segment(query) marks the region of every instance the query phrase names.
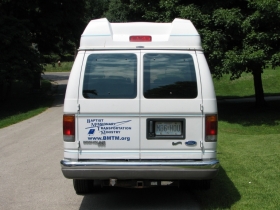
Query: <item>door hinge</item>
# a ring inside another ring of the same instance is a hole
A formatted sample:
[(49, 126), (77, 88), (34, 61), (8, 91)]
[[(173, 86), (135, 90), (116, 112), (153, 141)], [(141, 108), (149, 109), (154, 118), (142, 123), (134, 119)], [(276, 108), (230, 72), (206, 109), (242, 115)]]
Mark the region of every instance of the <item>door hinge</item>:
[(80, 104), (78, 104), (78, 112), (80, 112)]
[(200, 141), (200, 147), (203, 148), (203, 141)]
[(202, 113), (204, 110), (204, 108), (202, 104), (200, 104), (200, 109)]
[(80, 140), (78, 143), (78, 149), (80, 149)]

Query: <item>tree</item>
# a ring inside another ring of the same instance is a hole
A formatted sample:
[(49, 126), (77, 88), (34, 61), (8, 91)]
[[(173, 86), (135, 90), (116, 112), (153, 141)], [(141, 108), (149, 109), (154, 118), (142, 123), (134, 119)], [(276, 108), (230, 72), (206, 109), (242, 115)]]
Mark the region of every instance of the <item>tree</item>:
[(109, 4), (109, 6), (108, 10), (105, 14), (105, 15), (109, 21), (114, 22), (127, 22), (127, 18), (129, 10), (128, 9), (128, 5), (124, 3), (120, 0), (111, 0)]
[[(73, 0), (70, 2), (66, 0), (54, 0), (50, 1), (38, 0), (24, 0), (20, 1), (6, 0), (1, 0), (0, 5), (0, 49), (2, 53), (0, 60), (0, 83), (2, 87), (2, 95), (8, 95), (13, 81), (19, 80), (35, 84), (35, 78), (40, 78), (40, 74), (43, 70), (43, 55), (55, 53), (60, 55), (66, 52), (74, 52), (74, 48), (78, 43), (82, 32), (86, 24), (84, 21), (85, 4), (85, 0)], [(38, 48), (34, 48), (35, 44)]]
[(41, 0), (35, 1), (33, 1), (34, 5), (33, 8), (29, 13), (28, 19), (31, 21), (32, 25), (30, 28), (32, 35), (32, 41), (38, 44), (39, 50), (42, 54), (48, 55), (52, 53), (61, 55), (67, 52), (74, 52), (74, 48), (79, 44), (80, 37), (87, 23), (85, 23), (85, 18), (86, 4), (85, 0), (57, 0), (47, 1)]
[[(274, 67), (280, 63), (273, 59), (279, 58), (280, 32), (280, 2), (276, 0), (249, 0), (248, 3), (248, 7), (250, 10), (242, 25), (242, 28), (245, 35), (243, 41), (243, 48), (240, 50), (239, 57), (244, 58), (242, 63), (244, 71), (251, 72), (254, 78), (254, 84), (256, 100), (257, 107), (262, 107), (265, 103), (261, 77), (263, 70), (266, 66), (271, 65)], [(231, 56), (227, 56), (227, 60), (231, 58)], [(230, 70), (234, 73), (233, 69)]]
[(131, 0), (110, 0), (108, 5), (108, 9), (105, 13), (105, 17), (111, 22), (128, 22), (139, 21), (141, 20), (142, 10), (140, 9), (134, 8), (132, 2), (129, 1)]
[(30, 32), (27, 26), (31, 23), (27, 20), (21, 20), (13, 16), (14, 12), (17, 12), (17, 7), (14, 7), (15, 10), (3, 10), (2, 3), (0, 5), (0, 11), (1, 15), (0, 20), (0, 51), (2, 52), (0, 58), (0, 83), (1, 93), (0, 91), (1, 100), (5, 100), (9, 96), (12, 86), (13, 81), (17, 80), (26, 82), (33, 81), (35, 75), (43, 71), (43, 67), (40, 63), (40, 54), (36, 49), (32, 47)]
[(262, 107), (265, 103), (261, 76), (265, 67), (272, 65), (272, 67), (279, 66), (280, 62), (280, 52), (279, 48), (280, 40), (280, 3), (276, 0), (265, 0), (229, 1), (219, 0), (214, 2), (206, 1), (159, 0), (157, 2), (158, 7), (149, 7), (144, 12), (144, 17), (152, 17), (148, 14), (153, 14), (152, 18), (162, 22), (170, 22), (176, 17), (191, 19), (201, 35), (204, 50), (214, 76), (218, 78), (225, 74), (231, 74), (231, 79), (236, 79), (240, 78), (243, 72), (253, 73), (256, 102), (257, 107)]
[[(274, 66), (279, 65), (278, 58), (280, 36), (279, 35), (280, 29), (279, 25), (280, 21), (279, 11), (279, 2), (275, 0), (260, 0), (256, 1), (250, 1), (246, 2), (246, 6), (233, 8), (231, 9), (222, 8), (214, 10), (212, 16), (212, 22), (215, 24), (210, 27), (214, 29), (211, 33), (203, 31), (202, 34), (211, 38), (206, 39), (206, 50), (209, 54), (212, 67), (216, 76), (219, 77), (223, 74), (231, 74), (231, 79), (238, 79), (243, 72), (252, 73), (254, 80), (254, 85), (256, 102), (256, 106), (260, 108), (264, 106), (265, 102), (261, 76), (264, 68), (270, 65)], [(211, 47), (217, 37), (219, 37), (218, 41), (222, 47)], [(210, 36), (216, 33), (216, 37)]]
[(105, 13), (108, 9), (110, 0), (86, 0), (86, 5), (85, 22), (86, 24), (91, 20), (105, 17)]
[(245, 1), (241, 0), (231, 1), (218, 0), (214, 2), (213, 1), (191, 0), (184, 1), (180, 0), (161, 0), (153, 1), (152, 6), (145, 7), (150, 1), (140, 1), (131, 0), (132, 7), (142, 9), (143, 17), (147, 20), (166, 22), (170, 22), (176, 17), (191, 19), (201, 35), (203, 47), (213, 75), (218, 78), (225, 74), (231, 74), (231, 79), (236, 79), (240, 78), (243, 72), (253, 73), (256, 102), (257, 107), (263, 107), (265, 104), (261, 75), (265, 67), (270, 66), (275, 67), (280, 65), (280, 54), (279, 50), (280, 38), (280, 4), (278, 0), (249, 0)]
[(254, 80), (254, 85), (256, 102), (256, 106), (260, 108), (264, 106), (265, 102), (261, 76), (264, 68), (270, 65), (274, 67), (279, 64), (279, 52), (280, 30), (280, 3), (276, 0), (265, 0), (251, 1), (251, 0), (247, 2), (247, 7), (230, 9), (219, 9), (215, 10), (212, 17), (215, 25), (214, 28), (219, 29), (226, 41), (221, 43), (226, 44), (226, 48), (222, 51), (223, 55), (215, 59), (215, 66), (214, 68), (219, 75), (227, 73), (231, 73), (231, 79), (236, 79), (240, 77), (243, 72), (252, 73)]

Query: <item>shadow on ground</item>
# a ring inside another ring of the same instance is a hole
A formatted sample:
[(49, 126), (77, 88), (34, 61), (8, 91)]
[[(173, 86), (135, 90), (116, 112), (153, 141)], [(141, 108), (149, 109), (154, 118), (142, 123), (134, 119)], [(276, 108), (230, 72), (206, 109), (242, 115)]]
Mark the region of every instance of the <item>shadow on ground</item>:
[[(234, 95), (231, 95), (227, 96), (217, 96), (218, 101), (219, 100), (232, 99), (246, 99), (251, 98), (255, 100), (255, 95), (248, 95), (244, 96)], [(265, 93), (265, 97), (279, 96), (279, 92), (275, 93)]]
[(193, 186), (191, 188), (183, 189), (176, 187), (169, 187), (149, 188), (141, 189), (119, 188), (106, 188), (93, 194), (86, 195), (85, 194), (79, 210), (102, 209), (174, 209), (230, 209), (232, 205), (241, 199), (241, 197), (233, 182), (228, 177), (223, 167), (220, 167), (220, 171), (216, 178), (212, 181), (210, 190), (199, 190)]
[(202, 209), (231, 209), (231, 206), (241, 199), (241, 196), (234, 184), (227, 175), (225, 170), (224, 170), (222, 166), (220, 166), (218, 175), (212, 180), (211, 187), (210, 189), (205, 191), (201, 190), (194, 190), (193, 193), (198, 201), (200, 202)]
[(188, 192), (185, 192), (174, 186), (174, 187), (148, 188), (142, 189), (120, 188), (106, 188), (100, 192), (95, 194), (85, 195), (81, 204), (80, 210), (101, 209), (121, 209), (123, 210), (152, 209), (154, 210), (159, 209), (163, 210), (164, 209), (168, 210), (173, 209), (200, 209), (199, 204), (194, 200), (192, 195)]
[(48, 72), (44, 74), (43, 73), (42, 78), (43, 78), (47, 80), (53, 81), (57, 81), (60, 82), (58, 81), (68, 80), (69, 78), (69, 72), (67, 73), (68, 72), (64, 73), (65, 72), (61, 73), (50, 73)]
[(53, 90), (53, 94), (54, 100), (52, 106), (55, 107), (60, 107), (64, 105), (64, 100), (67, 84), (57, 84), (56, 86), (55, 84), (55, 89)]
[(10, 91), (6, 98), (1, 101), (0, 110), (0, 120), (7, 120), (0, 127), (4, 126), (4, 127), (18, 122), (31, 117), (39, 113), (52, 105), (53, 98), (51, 92), (51, 87), (50, 83), (46, 82), (42, 82), (41, 89), (37, 90), (32, 89), (30, 84), (22, 82), (17, 81), (13, 83)]
[(244, 126), (263, 125), (267, 125), (274, 126), (279, 125), (280, 115), (279, 106), (280, 108), (280, 100), (277, 100), (273, 101), (267, 101), (267, 102), (266, 106), (262, 109), (261, 110), (256, 108), (254, 102), (241, 102), (237, 103), (233, 101), (222, 102), (218, 102), (218, 106), (219, 120), (224, 121), (231, 123), (233, 123), (240, 124)]

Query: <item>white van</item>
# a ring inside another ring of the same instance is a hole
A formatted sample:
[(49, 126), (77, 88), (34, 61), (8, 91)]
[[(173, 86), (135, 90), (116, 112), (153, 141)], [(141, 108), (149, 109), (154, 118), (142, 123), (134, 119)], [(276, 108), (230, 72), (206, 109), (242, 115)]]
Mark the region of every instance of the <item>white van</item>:
[(171, 23), (146, 23), (142, 22), (122, 23), (111, 23), (105, 18), (91, 21), (82, 34), (78, 53), (70, 74), (64, 104), (63, 128), (64, 146), (64, 158), (61, 162), (62, 171), (65, 177), (73, 180), (75, 191), (79, 194), (91, 192), (94, 182), (106, 186), (130, 186), (135, 187), (158, 186), (168, 183), (184, 183), (184, 180), (201, 180), (207, 188), (218, 171), (219, 162), (216, 158), (217, 138), (217, 111), (216, 98), (210, 72), (202, 49), (200, 37), (190, 20), (176, 19)]

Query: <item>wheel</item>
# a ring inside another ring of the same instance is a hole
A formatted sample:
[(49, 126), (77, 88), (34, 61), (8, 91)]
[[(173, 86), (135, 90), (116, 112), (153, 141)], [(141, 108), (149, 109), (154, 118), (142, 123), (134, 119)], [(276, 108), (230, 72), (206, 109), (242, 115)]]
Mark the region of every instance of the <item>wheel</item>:
[(73, 185), (76, 192), (76, 194), (87, 194), (92, 192), (93, 190), (93, 180), (88, 180), (78, 179), (74, 179), (73, 181)]

